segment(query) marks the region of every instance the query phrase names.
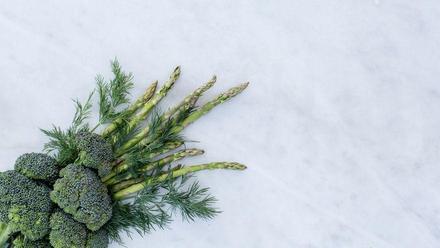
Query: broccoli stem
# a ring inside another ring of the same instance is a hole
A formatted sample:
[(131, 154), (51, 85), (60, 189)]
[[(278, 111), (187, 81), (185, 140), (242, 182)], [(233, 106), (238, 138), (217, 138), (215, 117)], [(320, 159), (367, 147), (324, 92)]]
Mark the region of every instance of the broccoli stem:
[[(156, 90), (158, 82), (156, 81), (155, 81), (147, 88), (143, 95), (136, 100), (126, 111), (128, 116), (129, 115), (133, 115), (135, 113), (152, 98)], [(112, 133), (125, 122), (122, 118), (118, 118), (105, 129), (102, 134), (103, 137), (106, 137)]]
[[(156, 151), (149, 154), (145, 159), (152, 159), (159, 156), (167, 153), (183, 145), (183, 142), (179, 141), (177, 142), (169, 142), (165, 144), (162, 148)], [(102, 177), (102, 182), (106, 183), (108, 181), (115, 176), (121, 173), (126, 171), (130, 168), (130, 164), (126, 163), (125, 161), (126, 157), (123, 156), (116, 166), (115, 166), (110, 174), (103, 178)]]
[(199, 171), (206, 170), (220, 169), (243, 170), (247, 167), (239, 163), (231, 162), (215, 162), (212, 163), (197, 165), (186, 167), (166, 173), (154, 178), (149, 178), (142, 182), (134, 184), (113, 194), (113, 199), (117, 201), (127, 199), (131, 197), (136, 193), (152, 185), (160, 183), (170, 179), (171, 178), (176, 178), (182, 176)]
[(0, 247), (3, 247), (7, 242), (11, 235), (13, 231), (11, 227), (9, 225), (2, 223), (0, 223)]
[[(177, 161), (181, 160), (187, 157), (197, 156), (203, 154), (204, 152), (203, 150), (197, 149), (187, 149), (175, 153), (158, 160), (151, 163), (149, 163), (141, 167), (137, 170), (138, 172), (143, 173), (156, 169), (159, 169), (166, 165), (171, 163)], [(136, 176), (130, 173), (127, 173), (126, 177), (120, 178), (115, 177), (109, 180), (104, 184), (109, 185), (115, 185), (116, 190), (114, 191), (118, 191), (121, 189), (126, 187), (118, 188), (121, 186), (116, 185), (126, 180), (131, 179), (135, 177)]]
[[(246, 89), (249, 83), (245, 83), (233, 88), (232, 88), (218, 96), (213, 100), (204, 105), (194, 112), (189, 115), (184, 121), (175, 125), (173, 132), (178, 133), (182, 131), (186, 127), (194, 122), (218, 105), (225, 102), (239, 94)], [(149, 129), (150, 128), (146, 127), (140, 133), (130, 140), (125, 144), (116, 152), (116, 156), (121, 156), (130, 149), (141, 142), (142, 145), (148, 145), (151, 141), (150, 139), (146, 139), (142, 140), (148, 133)], [(180, 110), (184, 111), (182, 110), (188, 105), (183, 104)]]

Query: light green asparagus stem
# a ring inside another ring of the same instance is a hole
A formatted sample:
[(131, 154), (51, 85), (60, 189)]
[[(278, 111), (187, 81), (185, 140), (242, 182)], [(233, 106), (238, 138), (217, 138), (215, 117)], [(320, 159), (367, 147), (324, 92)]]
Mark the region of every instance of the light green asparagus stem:
[(134, 194), (149, 186), (166, 181), (170, 178), (174, 178), (178, 177), (199, 171), (204, 170), (222, 169), (243, 170), (247, 167), (239, 163), (221, 162), (214, 162), (216, 163), (211, 163), (191, 166), (182, 168), (162, 175), (155, 178), (150, 178), (144, 181), (130, 186), (113, 194), (113, 198), (116, 200), (121, 200), (129, 198)]
[(129, 130), (133, 130), (140, 122), (144, 120), (155, 106), (164, 98), (180, 76), (180, 67), (176, 67), (175, 69), (170, 76), (169, 80), (165, 83), (157, 93), (141, 108), (139, 113), (131, 119), (129, 123), (127, 125), (127, 129)]
[(206, 114), (215, 107), (220, 104), (223, 103), (239, 94), (243, 91), (248, 87), (249, 83), (245, 83), (230, 89), (226, 92), (221, 94), (215, 99), (207, 103), (194, 112), (189, 115), (183, 122), (174, 128), (174, 131), (177, 133), (200, 118), (201, 117)]
[(1, 223), (0, 224), (0, 247), (4, 247), (4, 246), (10, 237), (10, 236), (12, 233), (12, 229), (7, 224)]
[(215, 83), (217, 79), (218, 78), (214, 75), (210, 80), (190, 94), (181, 102), (165, 113), (162, 117), (164, 120), (168, 119), (178, 112), (183, 111), (195, 105), (198, 100), (204, 92), (205, 92), (212, 87)]
[[(187, 149), (175, 153), (153, 162), (145, 165), (137, 170), (140, 172), (145, 172), (150, 171), (155, 169), (159, 169), (166, 165), (183, 159), (187, 157), (202, 155), (205, 151), (198, 149)], [(116, 185), (113, 187), (113, 191), (118, 191), (126, 187), (127, 186), (120, 186), (122, 185), (126, 185), (125, 181), (134, 178), (134, 175), (128, 173), (125, 177), (121, 178), (117, 178), (115, 177), (111, 179), (106, 182), (106, 185)], [(142, 178), (141, 181), (143, 181)], [(120, 183), (122, 182), (123, 184)]]
[[(166, 120), (170, 118), (178, 112), (186, 110), (195, 105), (195, 104), (202, 94), (212, 87), (216, 81), (216, 76), (213, 76), (209, 81), (197, 89), (189, 95), (181, 102), (177, 105), (165, 113), (161, 118), (164, 120)], [(128, 142), (122, 146), (117, 154), (123, 154), (129, 149), (138, 144), (141, 140), (145, 138), (149, 132), (149, 126), (144, 127), (139, 133)]]
[(140, 171), (144, 172), (152, 170), (158, 168), (160, 168), (170, 163), (181, 160), (187, 157), (191, 157), (200, 155), (204, 154), (204, 151), (200, 149), (188, 149), (172, 154), (149, 165), (143, 166), (145, 167), (140, 168)]
[[(154, 94), (156, 90), (158, 82), (156, 81), (155, 81), (147, 88), (144, 94), (140, 97), (126, 110), (127, 114), (127, 115), (131, 115), (135, 114), (138, 110), (150, 100)], [(102, 134), (103, 137), (106, 137), (113, 132), (121, 125), (125, 122), (122, 118), (118, 118), (105, 129)]]
[[(155, 152), (150, 153), (146, 159), (152, 159), (159, 156), (167, 153), (178, 148), (183, 145), (183, 142), (179, 141), (175, 142), (169, 142), (164, 145), (164, 147), (159, 150)], [(129, 164), (124, 161), (126, 158), (125, 156), (121, 156), (122, 162), (113, 169), (111, 173), (102, 179), (102, 182), (106, 182), (118, 174), (119, 174), (128, 170), (130, 166)]]
[(146, 179), (140, 178), (132, 178), (134, 179), (129, 179), (121, 182), (111, 187), (111, 192), (117, 192), (129, 187), (135, 184), (137, 184), (142, 182)]

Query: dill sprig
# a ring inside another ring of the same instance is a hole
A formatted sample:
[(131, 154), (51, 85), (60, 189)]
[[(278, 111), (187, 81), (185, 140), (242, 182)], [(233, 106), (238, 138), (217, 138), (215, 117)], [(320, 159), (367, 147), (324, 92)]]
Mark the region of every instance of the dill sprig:
[(193, 221), (197, 218), (206, 220), (214, 218), (220, 212), (214, 206), (217, 200), (208, 193), (209, 188), (201, 188), (198, 182), (194, 181), (188, 186), (191, 175), (186, 175), (178, 178), (169, 178), (164, 182), (140, 191), (131, 202), (121, 203), (117, 203), (114, 207), (113, 217), (106, 227), (109, 232), (112, 239), (117, 242), (121, 241), (120, 233), (126, 232), (130, 236), (133, 230), (141, 236), (155, 230), (167, 227), (175, 214), (179, 214), (183, 219), (189, 222)]
[(51, 129), (47, 130), (43, 129), (40, 129), (45, 135), (49, 137), (49, 141), (44, 146), (44, 151), (54, 154), (55, 157), (62, 166), (64, 166), (75, 161), (78, 155), (76, 140), (77, 133), (81, 131), (85, 131), (89, 129), (89, 125), (85, 122), (91, 116), (92, 103), (92, 99), (94, 92), (92, 92), (87, 99), (83, 105), (79, 100), (74, 100), (75, 106), (75, 114), (70, 127), (63, 131), (61, 127), (53, 125)]
[(111, 122), (117, 119), (124, 119), (125, 111), (127, 108), (126, 104), (129, 103), (129, 92), (133, 87), (133, 76), (131, 73), (127, 73), (122, 70), (119, 63), (117, 59), (116, 59), (111, 62), (112, 73), (114, 77), (111, 81), (107, 81), (100, 75), (96, 76), (97, 90), (99, 97), (99, 124), (106, 124)]

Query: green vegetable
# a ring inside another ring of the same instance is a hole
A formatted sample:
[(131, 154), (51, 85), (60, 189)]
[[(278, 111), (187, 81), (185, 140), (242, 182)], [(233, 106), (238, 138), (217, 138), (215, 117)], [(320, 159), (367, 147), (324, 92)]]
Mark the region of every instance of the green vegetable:
[[(220, 212), (214, 207), (216, 199), (210, 195), (207, 188), (202, 188), (192, 175), (198, 171), (215, 169), (244, 170), (246, 166), (233, 162), (218, 162), (187, 166), (176, 163), (193, 156), (203, 155), (204, 151), (200, 149), (189, 148), (181, 133), (186, 127), (208, 113), (215, 107), (231, 99), (243, 91), (248, 85), (247, 83), (234, 87), (201, 106), (197, 106), (198, 99), (216, 83), (215, 76), (190, 94), (176, 105), (163, 113), (156, 107), (172, 88), (180, 76), (180, 66), (173, 70), (168, 80), (159, 89), (155, 81), (134, 103), (130, 103), (129, 91), (133, 86), (133, 75), (122, 70), (116, 59), (112, 64), (113, 79), (107, 81), (101, 76), (97, 76), (97, 89), (89, 95), (84, 105), (75, 99), (76, 110), (72, 123), (66, 130), (56, 126), (49, 130), (42, 130), (49, 138), (44, 150), (50, 154), (31, 153), (20, 156), (16, 162), (14, 171), (0, 172), (0, 247), (6, 244), (11, 244), (15, 247), (96, 248), (106, 248), (111, 241), (122, 242), (120, 233), (135, 231), (142, 235), (157, 229), (166, 227), (178, 212), (184, 220), (192, 221), (197, 218), (210, 219)], [(92, 113), (94, 95), (98, 95), (99, 113), (97, 124), (90, 126), (87, 120)], [(100, 135), (96, 130), (102, 130)]]
[(14, 248), (50, 248), (52, 247), (50, 244), (49, 240), (45, 239), (43, 239), (35, 241), (31, 241), (25, 238), (24, 236), (20, 235), (12, 242)]
[(103, 177), (107, 175), (111, 172), (111, 163), (114, 159), (114, 157), (111, 144), (101, 137), (100, 135), (85, 131), (81, 131), (77, 136), (77, 143), (79, 151), (79, 164), (98, 170), (100, 177)]
[(87, 228), (82, 224), (74, 220), (71, 216), (67, 214), (62, 211), (58, 211), (53, 213), (50, 219), (50, 223), (51, 231), (49, 237), (51, 245), (55, 248), (84, 248), (87, 242)]
[(15, 166), (15, 171), (16, 171), (31, 179), (44, 180), (50, 182), (54, 182), (58, 177), (59, 169), (57, 165), (57, 161), (51, 157), (46, 154), (38, 153), (29, 153), (21, 155), (16, 161)]
[[(7, 171), (0, 174), (0, 204), (2, 211), (0, 222), (7, 223), (8, 227), (11, 232), (21, 232), (28, 240), (38, 240), (48, 234), (49, 230), (49, 218), (53, 205), (49, 196), (50, 188), (42, 184), (40, 184), (14, 171)], [(7, 219), (6, 216), (6, 209), (7, 211)]]
[(81, 223), (74, 220), (72, 216), (60, 210), (59, 210), (52, 214), (50, 221), (51, 231), (49, 237), (51, 245), (55, 248), (63, 248), (67, 247), (72, 248), (104, 248), (108, 247), (109, 241), (108, 234), (105, 229), (101, 229), (95, 232), (89, 231), (84, 224)]
[(108, 232), (103, 228), (95, 232), (89, 232), (87, 238), (86, 248), (104, 248), (108, 247), (109, 243), (109, 239)]
[(106, 186), (102, 184), (99, 178), (92, 170), (75, 164), (71, 164), (60, 171), (61, 178), (55, 182), (53, 191), (50, 194), (50, 198), (61, 208), (67, 213), (71, 214), (76, 221), (83, 223), (91, 230), (94, 231), (98, 230), (111, 218), (112, 214), (111, 200), (107, 190)]

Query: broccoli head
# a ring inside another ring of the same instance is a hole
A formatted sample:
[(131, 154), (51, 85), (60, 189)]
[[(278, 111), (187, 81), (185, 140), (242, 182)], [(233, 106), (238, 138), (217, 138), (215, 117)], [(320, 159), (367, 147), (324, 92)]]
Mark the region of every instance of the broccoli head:
[(102, 184), (98, 176), (92, 170), (75, 164), (71, 164), (61, 170), (60, 173), (61, 178), (55, 182), (53, 191), (50, 194), (52, 201), (56, 203), (67, 213), (71, 214), (76, 221), (86, 224), (87, 228), (93, 231), (99, 230), (112, 216), (112, 203), (106, 186)]
[(101, 228), (101, 229), (95, 232), (89, 232), (88, 234), (86, 248), (107, 248), (109, 244), (109, 239), (108, 232), (103, 228)]
[(80, 163), (84, 166), (98, 170), (99, 177), (105, 177), (111, 170), (111, 163), (114, 159), (114, 153), (113, 155), (112, 145), (105, 140), (100, 135), (90, 132), (83, 131), (77, 134), (76, 139), (78, 147), (80, 151), (79, 155)]
[(60, 210), (54, 213), (51, 218), (50, 223), (52, 229), (49, 236), (50, 242), (54, 248), (62, 248), (66, 247), (73, 248), (107, 248), (109, 243), (108, 233), (105, 229), (101, 229), (95, 232), (88, 231), (85, 225), (73, 219), (72, 216)]
[(25, 237), (21, 235), (14, 239), (13, 243), (12, 243), (14, 248), (50, 248), (52, 247), (47, 239), (43, 239), (35, 241), (31, 241), (25, 238)]
[(7, 171), (0, 174), (0, 217), (2, 222), (7, 223), (10, 228), (15, 232), (21, 232), (28, 240), (37, 240), (42, 238), (49, 233), (49, 218), (53, 205), (50, 199), (50, 188), (42, 184), (40, 184), (14, 171)]
[(78, 222), (74, 220), (71, 216), (64, 212), (60, 210), (53, 213), (50, 219), (50, 224), (51, 230), (49, 235), (49, 239), (51, 244), (54, 248), (63, 248), (67, 247), (72, 248), (84, 248), (86, 244), (87, 236), (87, 229), (84, 224)]
[(49, 182), (53, 182), (58, 178), (59, 169), (57, 165), (57, 161), (53, 158), (45, 154), (39, 153), (27, 153), (20, 156), (16, 161), (15, 166), (15, 170), (20, 173), (29, 178), (39, 180), (44, 180)]

